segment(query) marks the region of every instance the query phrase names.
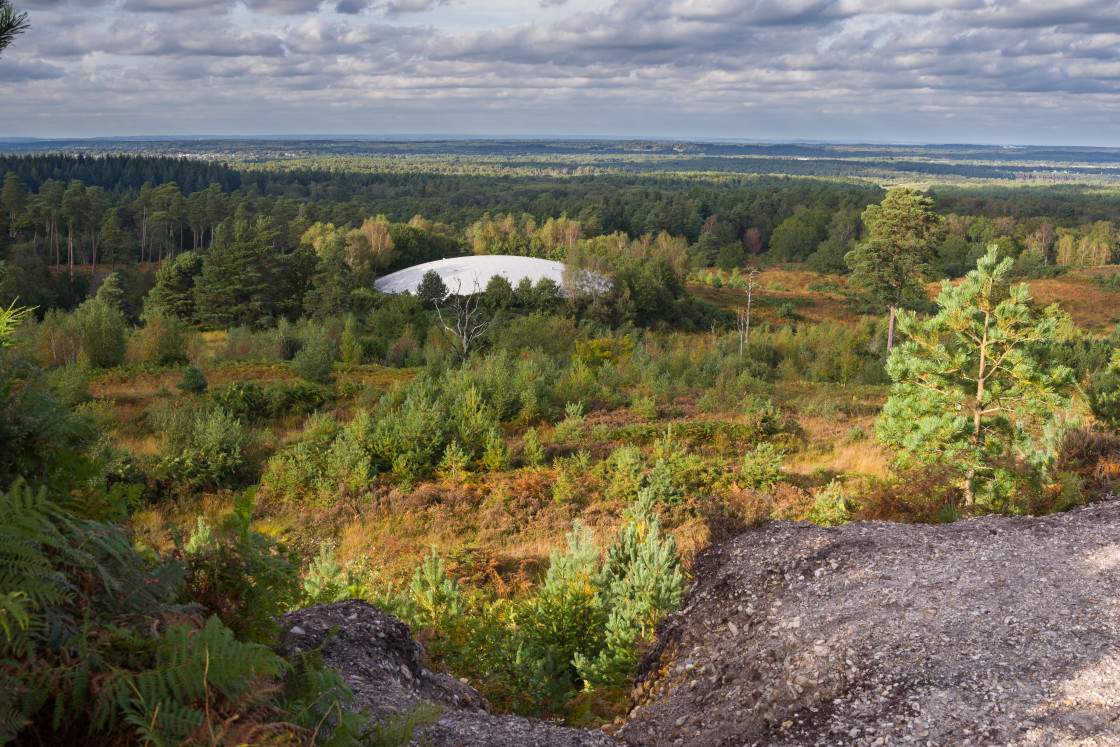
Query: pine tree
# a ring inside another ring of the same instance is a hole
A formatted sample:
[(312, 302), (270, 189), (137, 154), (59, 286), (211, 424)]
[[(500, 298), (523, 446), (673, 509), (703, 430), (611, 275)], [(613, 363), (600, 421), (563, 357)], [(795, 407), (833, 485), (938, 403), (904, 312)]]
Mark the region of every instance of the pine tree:
[(922, 275), (940, 238), (939, 217), (933, 213), (933, 200), (912, 189), (899, 188), (891, 190), (881, 204), (869, 206), (862, 216), (870, 237), (845, 256), (845, 261), (852, 271), (850, 282), (854, 287), (861, 288), (878, 303), (889, 308), (890, 318), (888, 337), (888, 351), (893, 347), (897, 313), (907, 295), (923, 293)]
[(119, 209), (113, 208), (106, 212), (100, 228), (99, 243), (102, 262), (115, 265), (125, 258), (130, 241), (122, 226)]
[(201, 275), (204, 261), (203, 257), (199, 252), (189, 251), (181, 254), (171, 262), (164, 264), (156, 274), (157, 284), (148, 295), (145, 312), (149, 314), (154, 312), (171, 314), (186, 322), (192, 323), (196, 321), (195, 287), (197, 280)]
[(303, 301), (303, 310), (316, 319), (346, 314), (350, 309), (351, 294), (354, 289), (354, 274), (345, 257), (345, 251), (338, 238), (332, 237), (325, 242), (320, 253), (316, 270), (311, 282), (311, 289), (307, 291)]
[(243, 221), (226, 224), (218, 231), (216, 240), (205, 257), (200, 278), (195, 287), (197, 325), (210, 329), (226, 329), (237, 325), (264, 326), (276, 315), (278, 307), (276, 274), (275, 270), (276, 258), (273, 247), (278, 232), (269, 217), (261, 217), (253, 224)]
[(0, 206), (8, 213), (9, 225), (9, 237), (15, 237), (17, 222), (27, 204), (27, 189), (14, 172), (7, 172), (3, 186), (0, 190)]
[(1072, 373), (1063, 366), (1050, 365), (1036, 356), (1036, 349), (1053, 337), (1053, 318), (1033, 319), (1029, 306), (1030, 296), (1025, 283), (1008, 288), (1005, 296), (1005, 279), (1013, 261), (999, 261), (997, 248), (991, 245), (977, 267), (956, 287), (944, 280), (937, 302), (940, 312), (924, 322), (908, 311), (899, 315), (900, 332), (908, 339), (893, 351), (886, 367), (895, 384), (876, 426), (880, 440), (901, 451), (898, 462), (904, 467), (933, 462), (958, 465), (963, 474), (963, 486), (969, 503), (974, 502), (978, 493), (990, 493), (995, 481), (1012, 477), (1004, 465), (1017, 456), (1040, 468), (1047, 457), (1038, 438), (1042, 428), (1070, 403)]
[(126, 309), (126, 301), (124, 292), (121, 286), (121, 279), (119, 273), (115, 272), (111, 272), (103, 281), (96, 294), (96, 299), (104, 302), (109, 306), (123, 313)]
[(681, 558), (672, 535), (662, 535), (658, 515), (652, 511), (658, 497), (649, 488), (641, 490), (630, 510), (630, 520), (609, 549), (597, 582), (601, 590), (600, 603), (608, 613), (602, 636), (602, 648), (595, 654), (577, 653), (574, 658), (575, 667), (588, 685), (620, 689), (628, 685), (636, 668), (642, 643), (652, 640), (656, 627), (668, 612), (678, 607), (684, 595), (684, 584), (680, 570)]

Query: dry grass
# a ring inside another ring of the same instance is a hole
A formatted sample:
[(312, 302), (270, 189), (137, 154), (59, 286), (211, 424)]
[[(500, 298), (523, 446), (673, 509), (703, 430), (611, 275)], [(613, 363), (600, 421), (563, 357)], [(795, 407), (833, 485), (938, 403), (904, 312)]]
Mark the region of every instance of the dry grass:
[(1069, 313), (1078, 325), (1089, 330), (1108, 330), (1120, 321), (1120, 294), (1104, 290), (1090, 281), (1090, 277), (1095, 274), (1106, 274), (1117, 271), (1117, 267), (1101, 267), (1070, 274), (1059, 278), (1034, 280), (1028, 281), (1032, 296), (1040, 303), (1047, 305), (1057, 302), (1062, 309)]
[[(755, 277), (759, 286), (754, 292), (752, 308), (752, 324), (765, 322), (780, 323), (787, 322), (778, 316), (777, 311), (782, 304), (789, 302), (795, 305), (800, 322), (818, 323), (827, 321), (855, 325), (859, 319), (859, 314), (855, 313), (842, 295), (835, 292), (809, 291), (809, 285), (824, 283), (834, 283), (841, 291), (847, 287), (846, 279), (833, 275), (823, 275), (794, 267), (768, 268)], [(688, 293), (725, 309), (746, 308), (747, 291), (727, 287), (716, 288), (700, 283), (687, 283)], [(777, 290), (772, 287), (779, 286), (788, 290)]]
[[(1034, 300), (1043, 306), (1056, 303), (1071, 316), (1077, 325), (1089, 331), (1109, 330), (1120, 321), (1120, 294), (1103, 289), (1092, 282), (1091, 277), (1098, 275), (1107, 275), (1120, 271), (1120, 266), (1101, 266), (1073, 271), (1058, 278), (1034, 279), (1025, 281)], [(935, 299), (941, 290), (941, 283), (930, 283), (926, 286), (931, 299)], [(960, 283), (959, 278), (952, 283)]]

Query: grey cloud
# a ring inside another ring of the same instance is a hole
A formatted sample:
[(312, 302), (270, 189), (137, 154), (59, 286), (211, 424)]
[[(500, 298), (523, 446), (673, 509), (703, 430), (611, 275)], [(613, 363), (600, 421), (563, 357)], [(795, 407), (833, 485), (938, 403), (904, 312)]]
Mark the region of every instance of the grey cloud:
[(323, 0), (242, 0), (249, 9), (272, 15), (301, 15), (317, 11)]
[(425, 12), (449, 5), (451, 0), (339, 0), (336, 6), (336, 11), (340, 13), (355, 14), (366, 11), (374, 12), (392, 17)]
[(114, 4), (118, 0), (19, 0), (15, 5), (20, 8), (31, 11), (66, 9), (77, 7), (84, 9), (93, 9)]
[(72, 34), (62, 46), (51, 49), (55, 54), (82, 55), (98, 52), (152, 58), (194, 56), (238, 57), (281, 56), (285, 53), (283, 41), (272, 33), (245, 30), (202, 27), (195, 21), (141, 22), (132, 19), (114, 24), (107, 29), (94, 25), (88, 25)]
[(385, 6), (386, 13), (390, 15), (394, 15), (423, 12), (432, 10), (449, 4), (449, 0), (394, 0)]
[(17, 82), (38, 81), (63, 78), (66, 74), (61, 67), (37, 60), (14, 60), (6, 58), (0, 58), (0, 81), (7, 82)]
[(1116, 28), (1118, 19), (1116, 5), (1112, 0), (1091, 0), (1069, 3), (1057, 3), (1044, 0), (1005, 0), (1001, 3), (989, 5), (975, 14), (973, 20), (977, 25), (1021, 29), (1084, 25), (1093, 27), (1092, 31), (1097, 32), (1104, 28)]
[(232, 9), (233, 0), (127, 0), (124, 6), (125, 10), (136, 12), (154, 12), (172, 14), (190, 13), (195, 14), (203, 14), (226, 13)]

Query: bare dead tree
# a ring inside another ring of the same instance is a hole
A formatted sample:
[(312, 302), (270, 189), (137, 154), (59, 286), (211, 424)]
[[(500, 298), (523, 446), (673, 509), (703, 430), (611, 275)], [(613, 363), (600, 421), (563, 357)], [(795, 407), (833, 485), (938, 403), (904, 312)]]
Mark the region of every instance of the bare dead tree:
[(740, 307), (737, 311), (737, 327), (739, 334), (740, 341), (739, 356), (743, 355), (745, 345), (749, 343), (750, 319), (753, 291), (756, 286), (755, 281), (755, 277), (759, 271), (753, 268), (750, 271), (748, 279), (748, 291), (747, 306), (745, 310)]
[[(479, 300), (480, 290), (476, 281), (473, 293), (462, 295), (460, 280), (454, 292), (442, 299), (435, 301), (435, 309), (440, 322), (440, 331), (461, 361), (465, 363), (479, 339), (494, 323), (494, 319), (487, 317), (485, 311), (479, 310)], [(443, 316), (446, 310), (448, 317)]]

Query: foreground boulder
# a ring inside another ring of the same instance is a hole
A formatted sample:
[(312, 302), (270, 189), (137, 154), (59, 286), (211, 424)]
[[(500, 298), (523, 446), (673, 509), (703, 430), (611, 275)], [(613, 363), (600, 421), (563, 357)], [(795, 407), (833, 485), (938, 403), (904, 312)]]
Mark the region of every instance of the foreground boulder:
[(619, 744), (602, 733), (564, 728), (545, 721), (509, 715), (492, 715), (486, 702), (476, 690), (450, 676), (431, 672), (422, 666), (423, 650), (404, 623), (363, 601), (349, 600), (287, 613), (282, 621), (294, 648), (305, 651), (320, 648), (324, 664), (338, 671), (344, 681), (355, 693), (354, 708), (368, 707), (376, 720), (399, 718), (417, 704), (428, 703), (440, 706), (438, 720), (433, 724), (415, 729), (415, 737), (428, 745), (453, 745), (467, 747), (498, 745), (533, 745), (567, 747)]
[(986, 517), (937, 526), (867, 522), (826, 529), (805, 523), (775, 522), (703, 552), (695, 566), (696, 581), (681, 609), (667, 620), (640, 665), (631, 714), (614, 735), (634, 745), (995, 744), (1120, 745), (1120, 501), (1109, 501), (1059, 515), (1036, 518)]

